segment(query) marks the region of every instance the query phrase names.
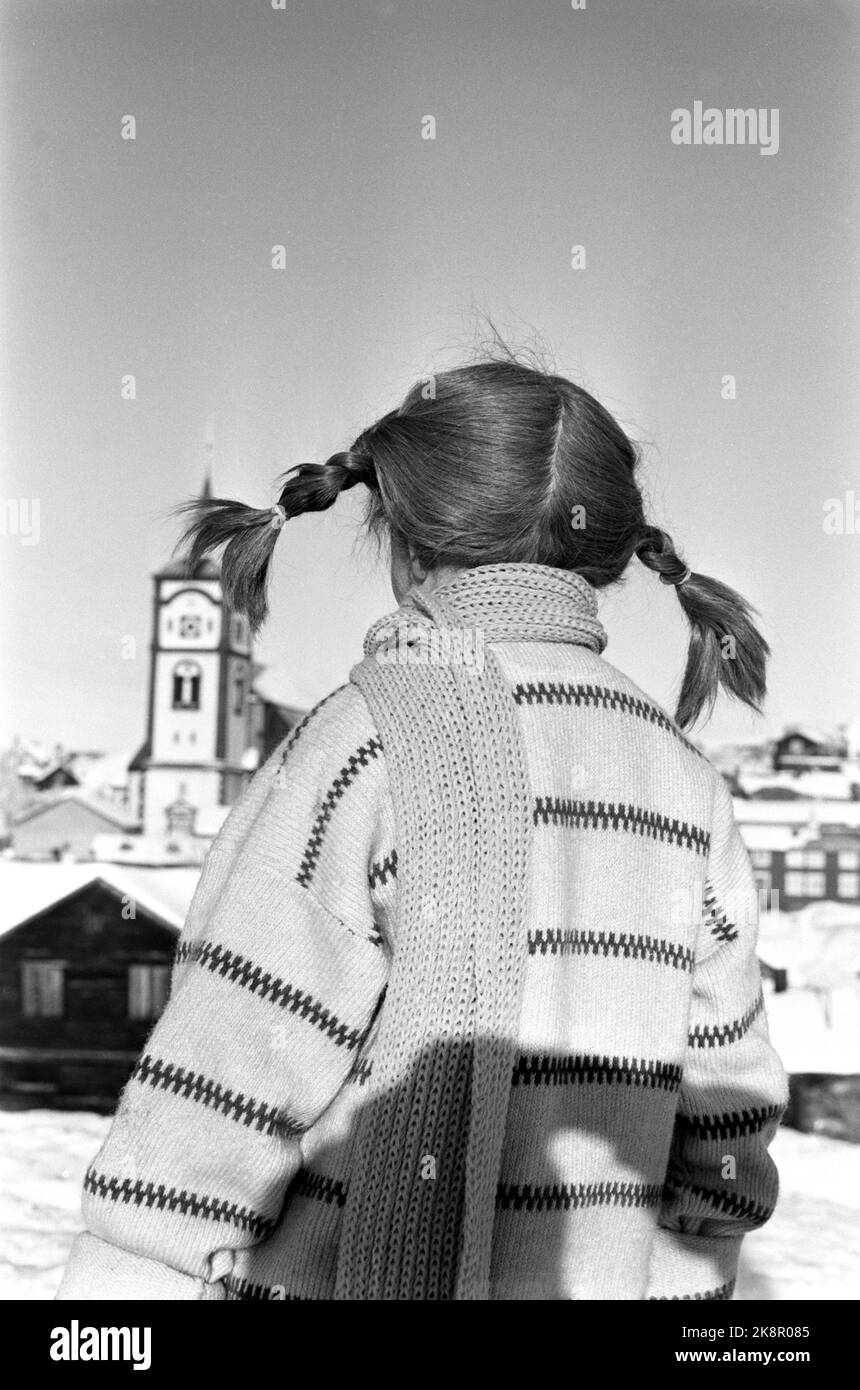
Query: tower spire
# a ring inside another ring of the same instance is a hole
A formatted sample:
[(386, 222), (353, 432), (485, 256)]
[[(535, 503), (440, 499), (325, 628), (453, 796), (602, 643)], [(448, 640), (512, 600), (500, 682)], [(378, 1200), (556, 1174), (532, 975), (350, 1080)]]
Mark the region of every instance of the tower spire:
[(209, 500), (212, 495), (212, 459), (214, 451), (214, 433), (211, 421), (207, 423), (204, 441), (204, 479), (200, 494), (201, 500)]

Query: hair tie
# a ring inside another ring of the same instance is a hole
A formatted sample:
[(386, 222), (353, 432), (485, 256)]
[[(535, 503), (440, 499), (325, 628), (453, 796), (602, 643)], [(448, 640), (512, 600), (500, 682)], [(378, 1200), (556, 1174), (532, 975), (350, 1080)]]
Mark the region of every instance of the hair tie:
[(285, 508), (279, 503), (271, 506), (272, 519), (270, 525), (275, 529), (279, 531), (284, 525), (287, 519)]
[(659, 577), (662, 583), (679, 587), (686, 583), (691, 577), (691, 571), (688, 566), (679, 578), (673, 578), (669, 576), (661, 574)]

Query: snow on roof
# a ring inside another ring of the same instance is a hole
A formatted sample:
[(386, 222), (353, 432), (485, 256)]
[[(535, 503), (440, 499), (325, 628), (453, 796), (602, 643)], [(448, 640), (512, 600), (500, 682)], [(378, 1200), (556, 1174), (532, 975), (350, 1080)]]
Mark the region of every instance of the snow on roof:
[(133, 899), (140, 908), (178, 930), (182, 928), (199, 876), (197, 867), (149, 868), (101, 863), (38, 863), (2, 859), (0, 863), (0, 936), (95, 881), (102, 881), (121, 895)]
[(60, 758), (54, 758), (45, 764), (33, 765), (22, 764), (18, 770), (18, 776), (23, 779), (38, 782), (43, 781), (57, 772), (61, 771), (78, 780), (77, 774), (71, 764), (71, 758), (64, 756)]
[(741, 768), (738, 777), (738, 784), (751, 797), (770, 788), (793, 793), (805, 799), (818, 798), (834, 800), (847, 800), (851, 798), (853, 786), (858, 778), (842, 771), (832, 770), (803, 771), (797, 776), (789, 772), (754, 771)]
[(79, 787), (72, 787), (40, 795), (37, 801), (28, 807), (14, 818), (13, 826), (25, 823), (33, 819), (65, 801), (71, 801), (82, 805), (88, 809), (123, 829), (133, 829), (138, 823), (135, 818), (126, 814), (114, 804)]
[(860, 801), (834, 800), (762, 800), (733, 798), (735, 819), (740, 824), (804, 825), (814, 821), (820, 824), (860, 827)]
[(776, 739), (777, 743), (793, 736), (800, 736), (819, 745), (830, 746), (840, 746), (843, 741), (839, 733), (804, 722), (788, 725)]
[(84, 789), (91, 791), (103, 785), (115, 786), (125, 784), (128, 780), (129, 765), (137, 752), (138, 744), (103, 754), (75, 770)]
[(781, 825), (752, 825), (739, 825), (740, 832), (745, 845), (748, 850), (784, 851), (798, 846), (799, 841), (797, 830)]

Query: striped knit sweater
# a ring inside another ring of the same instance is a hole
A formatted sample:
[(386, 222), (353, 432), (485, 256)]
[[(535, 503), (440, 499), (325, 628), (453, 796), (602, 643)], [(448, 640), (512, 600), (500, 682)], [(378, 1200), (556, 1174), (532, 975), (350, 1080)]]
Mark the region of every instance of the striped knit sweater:
[[(528, 922), (526, 979), (494, 1222), (491, 1297), (501, 1299), (729, 1299), (742, 1237), (769, 1219), (777, 1196), (777, 1177), (767, 1150), (786, 1103), (786, 1078), (768, 1037), (756, 954), (757, 906), (753, 876), (723, 779), (647, 696), (598, 654), (574, 644), (510, 641), (494, 645), (518, 711), (534, 797), (533, 919)], [(349, 1182), (354, 1122), (373, 1071), (375, 1028), (398, 939), (398, 848), (383, 747), (360, 691), (350, 684), (324, 700), (260, 769), (211, 848), (177, 950), (170, 1000), (125, 1088), (112, 1128), (84, 1180), (85, 1231), (76, 1240), (58, 1298), (327, 1299), (333, 1296), (341, 1216)], [(433, 1182), (433, 1155), (425, 1155), (421, 1175)]]

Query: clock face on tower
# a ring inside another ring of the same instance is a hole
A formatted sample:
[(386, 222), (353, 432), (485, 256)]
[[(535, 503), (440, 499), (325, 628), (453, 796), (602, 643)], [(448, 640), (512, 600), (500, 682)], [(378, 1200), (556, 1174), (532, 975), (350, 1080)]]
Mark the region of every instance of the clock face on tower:
[(159, 621), (159, 646), (164, 649), (212, 650), (218, 646), (221, 638), (222, 610), (220, 604), (205, 590), (182, 586), (161, 602)]

